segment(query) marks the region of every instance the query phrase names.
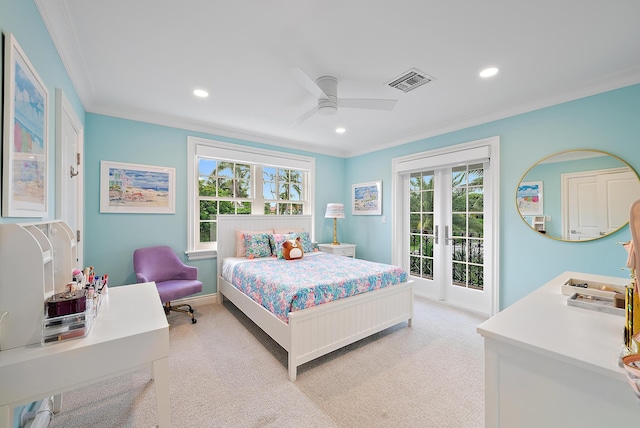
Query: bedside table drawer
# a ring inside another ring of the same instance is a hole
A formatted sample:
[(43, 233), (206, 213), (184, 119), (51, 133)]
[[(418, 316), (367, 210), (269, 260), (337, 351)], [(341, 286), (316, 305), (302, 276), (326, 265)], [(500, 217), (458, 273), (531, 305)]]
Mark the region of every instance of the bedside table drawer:
[(355, 247), (350, 247), (352, 248), (336, 248), (333, 252), (334, 254), (342, 256), (353, 257), (355, 256)]
[(355, 259), (356, 245), (354, 244), (341, 244), (337, 245), (327, 244), (318, 244), (319, 251), (330, 253), (337, 255), (349, 257), (354, 257)]

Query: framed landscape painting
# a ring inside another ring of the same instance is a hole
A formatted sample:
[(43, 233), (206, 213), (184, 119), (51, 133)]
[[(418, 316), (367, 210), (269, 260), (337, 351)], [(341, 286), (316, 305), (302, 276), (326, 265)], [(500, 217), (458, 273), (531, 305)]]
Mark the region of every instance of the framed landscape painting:
[(170, 214), (175, 213), (175, 168), (102, 161), (100, 175), (100, 213), (151, 213)]
[(543, 215), (543, 181), (532, 181), (530, 182), (521, 182), (519, 186), (518, 185), (516, 200), (518, 209), (522, 215)]
[(382, 211), (382, 181), (374, 181), (365, 183), (355, 184), (352, 187), (352, 215), (381, 215)]
[(6, 217), (44, 217), (48, 215), (47, 199), (48, 195), (48, 90), (11, 33), (5, 33), (3, 141), (2, 215)]

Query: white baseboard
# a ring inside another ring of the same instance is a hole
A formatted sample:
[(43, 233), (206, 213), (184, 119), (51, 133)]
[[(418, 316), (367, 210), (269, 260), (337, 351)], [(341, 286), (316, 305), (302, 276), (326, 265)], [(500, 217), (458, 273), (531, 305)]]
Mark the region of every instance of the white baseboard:
[(185, 304), (189, 304), (195, 306), (216, 303), (217, 301), (217, 293), (213, 293), (211, 294), (203, 295), (184, 298), (185, 299), (173, 300), (171, 301), (172, 305)]

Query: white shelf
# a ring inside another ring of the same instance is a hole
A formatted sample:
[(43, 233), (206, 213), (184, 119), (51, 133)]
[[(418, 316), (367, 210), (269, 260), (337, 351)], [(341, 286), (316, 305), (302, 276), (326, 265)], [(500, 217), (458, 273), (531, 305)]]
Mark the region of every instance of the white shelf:
[(0, 351), (40, 343), (44, 314), (45, 300), (55, 294), (64, 291), (66, 283), (72, 279), (72, 272), (76, 265), (76, 247), (68, 226), (61, 221), (21, 224), (0, 224), (0, 313), (7, 313), (0, 323)]

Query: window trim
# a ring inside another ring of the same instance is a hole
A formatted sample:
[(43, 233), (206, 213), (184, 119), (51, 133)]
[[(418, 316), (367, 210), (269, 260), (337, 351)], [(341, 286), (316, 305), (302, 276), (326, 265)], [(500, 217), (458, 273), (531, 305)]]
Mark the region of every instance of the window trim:
[(196, 248), (196, 238), (199, 228), (199, 223), (196, 219), (196, 204), (198, 188), (198, 164), (197, 160), (200, 155), (220, 160), (245, 163), (282, 168), (308, 171), (307, 182), (305, 186), (307, 194), (306, 210), (304, 214), (315, 215), (315, 158), (296, 154), (235, 144), (192, 136), (187, 136), (187, 173), (188, 207), (187, 213), (188, 217), (187, 228), (188, 244), (186, 254), (190, 260), (213, 258), (217, 257), (217, 248)]

